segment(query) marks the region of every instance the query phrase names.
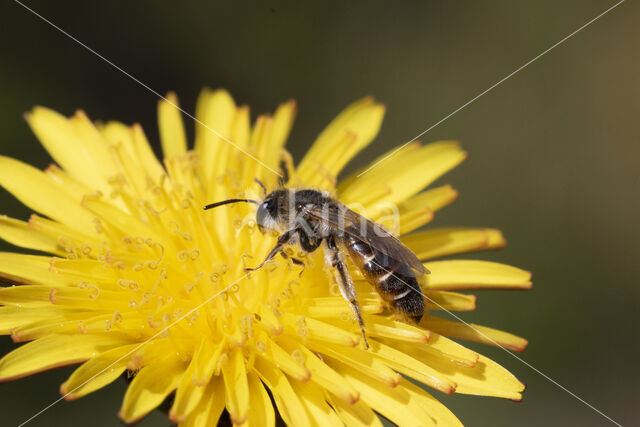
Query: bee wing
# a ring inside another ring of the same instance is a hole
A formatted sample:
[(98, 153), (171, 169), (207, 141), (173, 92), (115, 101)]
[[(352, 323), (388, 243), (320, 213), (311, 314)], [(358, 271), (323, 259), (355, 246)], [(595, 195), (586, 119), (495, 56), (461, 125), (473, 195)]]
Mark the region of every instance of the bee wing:
[(315, 206), (309, 206), (304, 207), (305, 212), (311, 217), (360, 240), (371, 246), (375, 250), (387, 256), (380, 257), (378, 262), (384, 267), (392, 267), (399, 263), (409, 266), (419, 276), (430, 273), (411, 250), (380, 225), (349, 209), (345, 206), (332, 206), (328, 208), (319, 205)]

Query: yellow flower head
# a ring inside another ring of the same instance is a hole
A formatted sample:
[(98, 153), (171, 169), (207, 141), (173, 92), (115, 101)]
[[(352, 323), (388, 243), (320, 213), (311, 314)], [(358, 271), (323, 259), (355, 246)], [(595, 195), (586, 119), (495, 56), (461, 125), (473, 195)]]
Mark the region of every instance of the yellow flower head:
[[(60, 388), (65, 399), (75, 399), (103, 387), (125, 374), (131, 378), (119, 415), (127, 424), (139, 420), (175, 392), (169, 418), (182, 425), (214, 425), (225, 408), (234, 424), (275, 425), (273, 400), (281, 418), (290, 425), (381, 425), (376, 412), (400, 425), (459, 425), (457, 418), (431, 395), (403, 375), (446, 394), (460, 393), (520, 399), (524, 386), (504, 368), (448, 337), (484, 342), (520, 351), (527, 340), (489, 328), (447, 320), (434, 314), (439, 310), (475, 310), (475, 296), (456, 292), (463, 289), (530, 288), (530, 273), (510, 266), (484, 261), (431, 259), (467, 251), (502, 247), (505, 242), (499, 231), (491, 229), (445, 228), (409, 233), (430, 221), (435, 211), (453, 201), (458, 193), (447, 185), (420, 192), (466, 157), (456, 142), (443, 141), (423, 146), (414, 142), (357, 179), (355, 174), (338, 184), (335, 179), (346, 163), (377, 135), (385, 108), (368, 97), (349, 106), (321, 133), (297, 168), (283, 147), (296, 113), (295, 102), (283, 103), (272, 116), (261, 115), (251, 127), (248, 107), (237, 106), (227, 92), (204, 90), (198, 102), (194, 150), (188, 150), (184, 127), (174, 94), (159, 104), (159, 127), (165, 163), (159, 163), (139, 125), (92, 123), (82, 111), (69, 118), (39, 106), (26, 116), (30, 126), (57, 164), (41, 171), (19, 161), (0, 156), (0, 184), (36, 213), (27, 222), (0, 216), (0, 237), (15, 245), (46, 253), (42, 256), (0, 252), (0, 277), (14, 285), (0, 288), (0, 331), (18, 342), (30, 341), (0, 359), (0, 381), (7, 381), (63, 365), (83, 362)], [(371, 348), (365, 349), (359, 327), (326, 266), (320, 250), (307, 255), (288, 248), (288, 254), (304, 259), (304, 269), (281, 256), (248, 276), (243, 269), (257, 265), (275, 243), (275, 237), (257, 230), (254, 205), (235, 204), (209, 211), (201, 209), (208, 203), (239, 197), (262, 198), (262, 193), (254, 178), (262, 180), (270, 191), (278, 186), (280, 179), (273, 171), (288, 171), (290, 188), (305, 187), (325, 190), (342, 202), (396, 231), (431, 272), (422, 286), (429, 312), (417, 326), (398, 320), (358, 270), (350, 265)], [(395, 208), (400, 225), (387, 222)]]

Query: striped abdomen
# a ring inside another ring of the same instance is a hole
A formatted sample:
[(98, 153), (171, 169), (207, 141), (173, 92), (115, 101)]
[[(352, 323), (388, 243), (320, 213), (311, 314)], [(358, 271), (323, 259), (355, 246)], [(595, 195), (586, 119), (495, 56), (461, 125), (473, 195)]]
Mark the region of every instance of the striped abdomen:
[(373, 248), (366, 243), (351, 236), (345, 236), (344, 243), (354, 263), (361, 271), (369, 283), (373, 285), (384, 300), (388, 302), (394, 309), (417, 322), (421, 319), (425, 312), (425, 306), (424, 299), (415, 275), (410, 268), (389, 256)]

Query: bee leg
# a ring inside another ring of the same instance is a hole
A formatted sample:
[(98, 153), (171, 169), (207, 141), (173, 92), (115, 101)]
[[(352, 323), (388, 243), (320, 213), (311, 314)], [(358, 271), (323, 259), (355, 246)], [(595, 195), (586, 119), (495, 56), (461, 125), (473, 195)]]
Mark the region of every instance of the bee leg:
[(305, 265), (303, 261), (297, 258), (291, 257), (288, 256), (285, 251), (281, 249), (280, 252), (281, 256), (285, 259), (291, 259), (292, 262), (297, 265), (303, 266)]
[(340, 253), (336, 245), (333, 237), (328, 237), (326, 247), (328, 260), (335, 269), (335, 276), (343, 298), (349, 302), (355, 315), (361, 330), (362, 335), (365, 347), (365, 349), (369, 349), (369, 344), (367, 338), (359, 304), (357, 300), (357, 294), (353, 282), (343, 261)]
[(287, 152), (281, 152), (280, 157), (279, 166), (279, 170), (281, 173), (279, 180), (280, 187), (285, 187), (288, 182), (289, 182), (291, 177), (293, 173), (293, 159), (291, 155)]
[(276, 255), (282, 251), (282, 247), (290, 240), (294, 233), (294, 230), (289, 230), (281, 235), (278, 239), (276, 244), (272, 250), (270, 251), (261, 264), (256, 267), (252, 268), (247, 268), (243, 269), (247, 272), (257, 270), (264, 266), (264, 264), (270, 260)]
[(305, 266), (305, 264), (302, 260), (295, 258), (291, 258), (291, 261), (295, 264), (299, 266)]
[(305, 252), (311, 253), (315, 251), (322, 243), (323, 239), (317, 237), (311, 228), (307, 229), (309, 225), (303, 222), (303, 227), (299, 228), (297, 232), (298, 232), (299, 240), (300, 245)]
[(301, 277), (306, 265), (302, 260), (298, 259), (299, 258), (289, 257), (281, 248), (280, 252), (281, 256), (285, 259), (290, 259), (293, 264), (303, 267), (302, 268), (299, 274), (299, 277)]
[(304, 271), (306, 267), (306, 265), (302, 260), (295, 258), (291, 258), (292, 262), (297, 265), (302, 267), (299, 273), (299, 278), (301, 278)]

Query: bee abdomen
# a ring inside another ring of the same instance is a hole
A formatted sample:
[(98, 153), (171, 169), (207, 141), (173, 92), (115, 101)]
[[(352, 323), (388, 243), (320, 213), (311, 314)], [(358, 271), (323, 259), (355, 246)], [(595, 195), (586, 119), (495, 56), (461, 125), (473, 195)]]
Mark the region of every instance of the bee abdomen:
[(366, 258), (373, 256), (373, 252), (371, 246), (360, 240), (350, 237), (347, 240), (347, 247), (350, 252)]
[(375, 278), (378, 290), (388, 301), (400, 298), (409, 291), (413, 285), (414, 278), (409, 278), (390, 271), (387, 271)]
[(414, 321), (419, 322), (425, 312), (425, 305), (424, 298), (415, 276), (400, 273), (402, 263), (373, 248), (366, 243), (354, 238), (348, 238), (346, 244), (348, 250), (354, 262), (360, 269), (365, 277), (376, 289), (381, 296), (396, 310)]
[(424, 298), (419, 285), (415, 277), (408, 276), (388, 271), (382, 274), (377, 277), (373, 277), (372, 281), (380, 295), (395, 308), (399, 312), (419, 323), (425, 311), (425, 307)]
[(414, 289), (409, 288), (406, 293), (400, 294), (395, 297), (392, 304), (397, 311), (402, 313), (417, 323), (419, 323), (425, 312), (425, 307), (424, 298), (421, 292), (417, 291)]

